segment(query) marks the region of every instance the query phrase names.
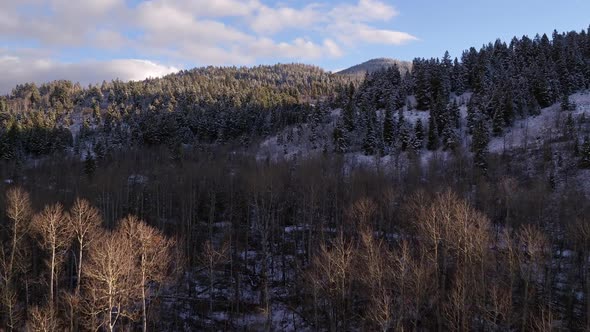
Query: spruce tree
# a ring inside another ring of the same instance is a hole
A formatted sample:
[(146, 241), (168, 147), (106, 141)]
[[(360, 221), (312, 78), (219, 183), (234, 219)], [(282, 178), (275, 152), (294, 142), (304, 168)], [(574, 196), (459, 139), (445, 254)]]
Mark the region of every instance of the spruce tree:
[(438, 141), (437, 127), (435, 118), (431, 111), (429, 118), (428, 134), (427, 149), (433, 151), (438, 149), (439, 142)]
[(450, 123), (457, 129), (459, 129), (461, 125), (461, 118), (460, 109), (455, 98), (453, 101), (449, 107), (450, 117)]
[(576, 133), (575, 122), (571, 113), (569, 113), (565, 123), (565, 129), (564, 136), (568, 136), (575, 135)]
[(504, 119), (500, 110), (497, 110), (494, 114), (493, 118), (492, 119), (492, 131), (494, 135), (495, 136), (499, 136), (501, 135), (503, 131)]
[(560, 105), (561, 111), (575, 111), (576, 107), (575, 103), (571, 102), (569, 96), (566, 94), (564, 94), (561, 99), (561, 103)]
[(86, 153), (84, 164), (84, 173), (90, 178), (93, 176), (96, 170), (96, 162), (89, 149)]
[(355, 110), (354, 105), (352, 101), (350, 101), (346, 106), (343, 111), (343, 123), (344, 127), (348, 132), (352, 132), (355, 128)]
[(487, 156), (489, 140), (489, 132), (485, 120), (479, 119), (474, 129), (471, 150), (474, 154), (474, 165), (481, 170), (484, 174), (487, 173)]
[(467, 129), (469, 134), (473, 134), (474, 129), (476, 124), (477, 111), (476, 104), (473, 97), (472, 97), (468, 103), (467, 106), (467, 115), (466, 119), (467, 121)]
[(502, 116), (504, 121), (504, 126), (509, 126), (511, 125), (514, 118), (514, 100), (512, 95), (512, 91), (507, 91), (507, 94), (504, 100)]
[(586, 169), (590, 168), (590, 140), (587, 135), (584, 139), (584, 142), (580, 150), (580, 156), (579, 167), (582, 168)]
[(348, 149), (348, 144), (346, 135), (346, 131), (344, 127), (344, 124), (340, 121), (339, 121), (334, 129), (333, 134), (333, 138), (334, 152), (339, 153), (346, 153)]
[(366, 133), (365, 138), (363, 142), (363, 151), (365, 155), (374, 155), (377, 151), (377, 139), (374, 127), (374, 123), (370, 120), (367, 124)]
[(401, 151), (405, 151), (410, 147), (411, 143), (411, 137), (410, 132), (407, 125), (406, 126), (405, 122), (401, 129), (400, 134), (400, 147)]
[(416, 122), (414, 130), (414, 149), (418, 151), (422, 148), (424, 139), (424, 130), (422, 122), (423, 121), (419, 118)]
[(386, 147), (392, 146), (394, 142), (394, 135), (395, 125), (393, 116), (393, 112), (389, 107), (385, 112), (385, 116), (383, 124), (383, 134), (382, 132), (384, 142)]
[(453, 150), (458, 146), (459, 140), (458, 135), (455, 129), (450, 126), (446, 126), (444, 130), (442, 135), (443, 139), (443, 145), (445, 150)]

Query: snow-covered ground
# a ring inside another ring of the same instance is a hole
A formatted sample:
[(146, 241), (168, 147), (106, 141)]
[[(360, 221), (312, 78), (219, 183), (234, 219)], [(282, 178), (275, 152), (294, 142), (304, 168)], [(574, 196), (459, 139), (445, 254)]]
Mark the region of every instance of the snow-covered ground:
[[(538, 147), (543, 143), (545, 139), (550, 139), (556, 137), (559, 133), (559, 127), (566, 119), (569, 113), (561, 111), (559, 102), (549, 107), (542, 109), (540, 115), (515, 121), (514, 125), (506, 130), (502, 137), (496, 137), (491, 140), (489, 146), (489, 151), (499, 153), (523, 147), (531, 148), (532, 147)], [(571, 112), (575, 119), (585, 114), (590, 116), (590, 94), (587, 90), (586, 92), (576, 93), (570, 97), (570, 101), (576, 104), (576, 110)]]

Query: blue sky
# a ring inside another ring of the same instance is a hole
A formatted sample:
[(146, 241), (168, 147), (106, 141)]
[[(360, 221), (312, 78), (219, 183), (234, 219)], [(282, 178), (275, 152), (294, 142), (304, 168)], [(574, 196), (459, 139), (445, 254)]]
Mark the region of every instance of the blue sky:
[(462, 51), (472, 46), (479, 47), (498, 38), (508, 41), (514, 36), (528, 35), (532, 37), (537, 33), (551, 34), (553, 30), (563, 31), (587, 29), (590, 22), (590, 0), (564, 0), (560, 2), (521, 0), (472, 1), (462, 0), (438, 1), (415, 0), (409, 1), (361, 0), (313, 0), (309, 1), (231, 0), (1, 0), (0, 8), (0, 93), (6, 93), (16, 84), (32, 81), (41, 82), (59, 79), (68, 79), (86, 84), (117, 78), (125, 80), (159, 76), (178, 70), (207, 65), (248, 65), (299, 62), (316, 64), (328, 70), (342, 69), (372, 58), (383, 57), (411, 60), (416, 57), (440, 57), (447, 49), (453, 57), (460, 57)]

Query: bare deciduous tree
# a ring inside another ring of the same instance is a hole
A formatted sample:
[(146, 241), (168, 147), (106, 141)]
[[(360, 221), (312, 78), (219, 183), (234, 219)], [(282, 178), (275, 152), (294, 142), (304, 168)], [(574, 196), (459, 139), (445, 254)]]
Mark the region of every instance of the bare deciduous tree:
[(524, 283), (523, 290), (522, 316), (521, 319), (521, 330), (526, 331), (529, 321), (530, 302), (532, 297), (532, 292), (531, 287), (534, 287), (536, 281), (542, 277), (543, 270), (542, 265), (544, 261), (548, 243), (544, 234), (536, 227), (530, 225), (526, 225), (521, 227), (517, 235), (520, 247), (518, 253), (520, 272)]
[(53, 332), (58, 330), (59, 325), (52, 310), (49, 306), (41, 307), (35, 307), (32, 308), (29, 312), (29, 316), (27, 324), (27, 330), (37, 332)]
[(225, 242), (219, 249), (216, 249), (210, 241), (206, 241), (203, 247), (203, 251), (200, 257), (201, 264), (203, 264), (207, 268), (209, 283), (209, 313), (213, 313), (214, 287), (215, 271), (216, 267), (224, 262), (228, 259), (229, 247)]
[(16, 287), (15, 282), (18, 275), (23, 275), (27, 269), (27, 261), (25, 257), (27, 253), (26, 246), (24, 240), (27, 235), (30, 225), (31, 211), (31, 205), (29, 195), (22, 189), (18, 187), (7, 190), (6, 197), (7, 208), (6, 212), (8, 219), (7, 232), (11, 241), (5, 248), (4, 244), (0, 246), (0, 274), (1, 282), (0, 289), (2, 293), (2, 308), (7, 317), (6, 326), (9, 330), (17, 329), (22, 317), (22, 309), (18, 302), (18, 290)]
[(55, 297), (54, 295), (57, 288), (57, 272), (59, 267), (64, 260), (65, 256), (64, 252), (67, 250), (71, 243), (73, 233), (67, 222), (67, 215), (63, 211), (63, 206), (59, 203), (46, 206), (42, 212), (34, 216), (32, 226), (34, 231), (38, 236), (41, 247), (48, 252), (49, 257), (46, 261), (49, 271), (49, 308), (50, 312), (54, 313)]
[(68, 216), (69, 226), (74, 234), (74, 238), (77, 245), (78, 252), (77, 259), (77, 277), (75, 294), (79, 296), (82, 275), (83, 255), (91, 244), (94, 236), (102, 222), (99, 212), (95, 207), (91, 206), (88, 201), (81, 199), (77, 199), (72, 207)]
[(173, 254), (173, 242), (156, 229), (148, 225), (134, 216), (128, 216), (121, 223), (120, 230), (131, 245), (133, 259), (135, 271), (133, 273), (137, 279), (136, 283), (139, 288), (141, 307), (142, 327), (144, 332), (147, 331), (147, 301), (152, 299), (158, 293), (158, 288), (170, 274)]
[(89, 251), (88, 262), (84, 265), (83, 274), (84, 295), (87, 313), (90, 317), (89, 328), (96, 329), (105, 328), (109, 331), (114, 331), (121, 317), (127, 317), (135, 320), (134, 311), (131, 305), (137, 297), (137, 281), (133, 275), (134, 270), (133, 249), (131, 242), (120, 231), (116, 231), (106, 231), (96, 241)]
[[(15, 269), (15, 261), (19, 256), (23, 254), (23, 240), (29, 229), (32, 210), (29, 195), (22, 188), (14, 188), (7, 191), (7, 216), (10, 222), (11, 247), (9, 263), (7, 267), (10, 271), (11, 275)], [(22, 270), (22, 266), (17, 267)]]
[(354, 258), (355, 254), (354, 247), (351, 241), (344, 238), (343, 234), (340, 234), (331, 247), (324, 244), (320, 247), (319, 252), (314, 258), (311, 269), (317, 269), (318, 273), (312, 274), (319, 279), (314, 281), (329, 298), (332, 303), (331, 309), (335, 311), (331, 315), (330, 323), (332, 330), (339, 328), (345, 330), (348, 319), (347, 315), (350, 296), (350, 288), (352, 280)]
[(386, 331), (391, 328), (395, 320), (395, 315), (393, 301), (394, 297), (392, 283), (393, 276), (392, 257), (391, 253), (382, 240), (375, 239), (372, 227), (366, 225), (360, 232), (360, 236), (361, 246), (358, 254), (359, 262), (358, 276), (368, 290), (369, 301), (371, 305), (366, 310), (366, 314), (369, 319), (379, 326), (382, 331)]

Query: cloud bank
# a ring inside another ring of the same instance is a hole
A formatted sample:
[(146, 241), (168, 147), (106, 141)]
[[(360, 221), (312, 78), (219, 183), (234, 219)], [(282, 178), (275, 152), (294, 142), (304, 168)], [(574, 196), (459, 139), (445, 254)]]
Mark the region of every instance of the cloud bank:
[(357, 0), (332, 4), (317, 2), (304, 4), (298, 7), (282, 3), (269, 5), (257, 0), (149, 0), (133, 4), (125, 0), (5, 0), (0, 3), (0, 48), (0, 72), (6, 73), (0, 78), (0, 92), (7, 92), (7, 88), (26, 81), (40, 82), (57, 79), (70, 79), (85, 84), (110, 79), (134, 80), (163, 75), (188, 65), (247, 65), (259, 62), (309, 61), (341, 57), (350, 49), (368, 44), (401, 45), (418, 39), (409, 33), (391, 29), (390, 24), (398, 14), (397, 9), (386, 2), (378, 0)]

